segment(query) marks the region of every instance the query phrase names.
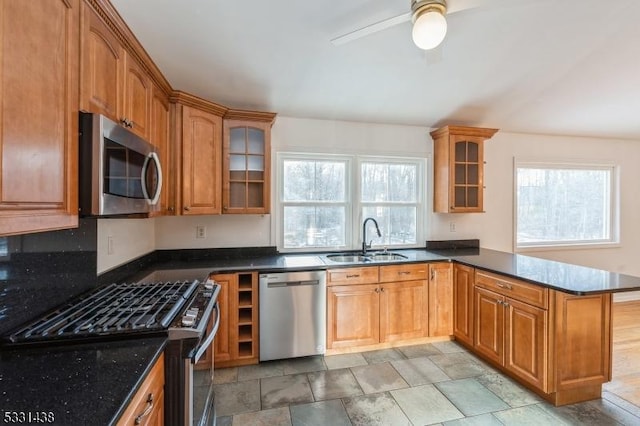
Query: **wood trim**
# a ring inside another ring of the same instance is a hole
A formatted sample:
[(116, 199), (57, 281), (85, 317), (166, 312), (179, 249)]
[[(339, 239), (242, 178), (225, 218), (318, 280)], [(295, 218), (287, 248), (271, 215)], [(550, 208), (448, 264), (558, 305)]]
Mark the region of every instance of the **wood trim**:
[(429, 133), (434, 139), (438, 137), (449, 135), (449, 136), (458, 135), (474, 137), (481, 137), (485, 139), (489, 139), (500, 129), (488, 128), (471, 127), (463, 126), (459, 126), (447, 125)]
[(185, 92), (178, 90), (171, 91), (170, 102), (180, 104), (191, 107), (223, 117), (224, 117), (229, 108), (226, 107)]
[(238, 120), (245, 121), (243, 120), (266, 122), (272, 124), (276, 117), (278, 113), (235, 109), (228, 109), (225, 113), (223, 118), (226, 120)]

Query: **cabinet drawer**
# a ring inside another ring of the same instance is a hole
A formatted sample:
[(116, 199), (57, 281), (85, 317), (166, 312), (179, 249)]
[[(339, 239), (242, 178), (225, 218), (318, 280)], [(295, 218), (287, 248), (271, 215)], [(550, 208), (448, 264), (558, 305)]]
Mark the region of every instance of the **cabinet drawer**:
[[(162, 424), (164, 400), (164, 355), (161, 355), (134, 396), (123, 414), (116, 424), (119, 426), (132, 425), (137, 424), (141, 425), (156, 424)], [(139, 419), (137, 423), (135, 419)]]
[(328, 270), (327, 281), (327, 286), (335, 285), (373, 283), (378, 283), (378, 267), (360, 267), (358, 268), (354, 268), (334, 269)]
[(476, 270), (475, 281), (476, 286), (485, 288), (506, 296), (544, 309), (548, 309), (548, 289), (538, 285), (528, 283), (493, 273)]
[(399, 281), (422, 280), (428, 279), (428, 264), (398, 264), (396, 265), (380, 266), (380, 282), (394, 282)]

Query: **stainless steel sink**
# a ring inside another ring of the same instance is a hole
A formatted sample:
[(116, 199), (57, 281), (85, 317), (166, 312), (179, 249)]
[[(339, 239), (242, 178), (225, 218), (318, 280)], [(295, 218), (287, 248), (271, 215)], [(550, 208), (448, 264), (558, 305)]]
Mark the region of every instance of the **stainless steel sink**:
[(338, 263), (362, 263), (367, 262), (390, 261), (403, 260), (408, 258), (403, 255), (397, 253), (387, 252), (382, 252), (380, 253), (372, 253), (365, 256), (357, 254), (330, 254), (326, 256), (330, 261)]
[(368, 256), (368, 258), (372, 261), (387, 261), (402, 260), (407, 259), (407, 256), (402, 255), (397, 253), (375, 253)]
[(364, 262), (368, 261), (368, 258), (361, 255), (349, 254), (332, 254), (325, 256), (330, 260), (334, 262), (341, 263), (349, 263)]

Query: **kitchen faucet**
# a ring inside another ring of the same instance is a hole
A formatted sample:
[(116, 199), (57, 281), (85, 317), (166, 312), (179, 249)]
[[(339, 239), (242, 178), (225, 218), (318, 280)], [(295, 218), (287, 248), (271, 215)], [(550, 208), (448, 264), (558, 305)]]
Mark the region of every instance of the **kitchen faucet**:
[(362, 252), (362, 256), (366, 256), (367, 252), (367, 248), (370, 248), (372, 244), (372, 239), (367, 245), (367, 237), (366, 226), (368, 221), (373, 221), (373, 222), (375, 226), (378, 237), (382, 236), (377, 222), (374, 218), (370, 217), (369, 217), (364, 220), (363, 225), (363, 233)]

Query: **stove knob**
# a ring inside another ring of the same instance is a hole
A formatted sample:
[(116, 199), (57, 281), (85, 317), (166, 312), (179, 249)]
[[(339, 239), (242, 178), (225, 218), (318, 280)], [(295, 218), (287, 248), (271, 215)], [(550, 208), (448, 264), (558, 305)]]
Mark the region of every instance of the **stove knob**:
[(213, 290), (215, 285), (215, 281), (209, 280), (207, 280), (204, 284), (205, 289), (208, 290)]
[(189, 316), (184, 316), (181, 321), (182, 326), (186, 327), (190, 327), (194, 326), (195, 322), (195, 317)]

